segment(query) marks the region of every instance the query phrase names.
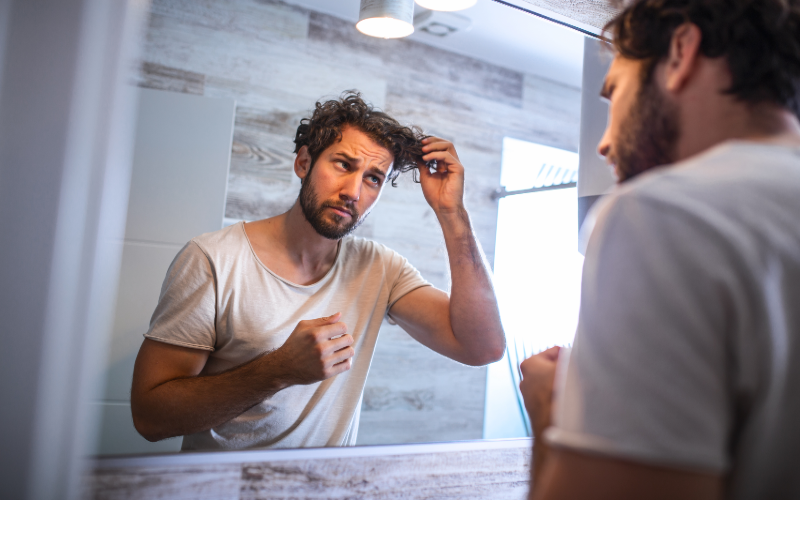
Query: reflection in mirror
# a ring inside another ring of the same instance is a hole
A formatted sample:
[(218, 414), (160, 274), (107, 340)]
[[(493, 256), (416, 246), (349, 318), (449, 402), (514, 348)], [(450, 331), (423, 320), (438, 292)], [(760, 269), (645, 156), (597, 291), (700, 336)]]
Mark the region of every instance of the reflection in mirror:
[[(404, 124), (420, 126), (424, 133), (452, 141), (465, 171), (464, 202), (476, 237), (490, 265), (494, 265), (498, 226), (498, 198), (506, 137), (576, 153), (578, 147), (583, 36), (487, 0), (456, 14), (471, 23), (443, 35), (419, 30), (405, 39), (383, 40), (361, 35), (355, 28), (360, 0), (274, 0), (153, 0), (137, 83), (141, 90), (135, 162), (116, 313), (113, 344), (105, 367), (97, 372), (106, 385), (96, 404), (102, 413), (98, 454), (178, 452), (186, 444), (178, 437), (149, 442), (136, 432), (131, 419), (130, 394), (134, 363), (171, 262), (191, 238), (226, 227), (245, 236), (241, 224), (287, 213), (297, 200), (301, 183), (295, 172), (294, 136), (302, 118), (310, 117), (315, 101), (338, 97), (344, 90), (357, 89), (365, 100)], [(509, 412), (521, 415), (512, 390), (501, 403), (487, 399), (487, 366), (469, 366), (440, 355), (411, 337), (426, 340), (407, 315), (420, 314), (412, 308), (395, 317), (400, 326), (384, 322), (370, 362), (368, 346), (348, 374), (362, 373), (360, 380), (326, 408), (314, 410), (324, 386), (311, 392), (281, 435), (303, 426), (303, 437), (254, 439), (225, 435), (226, 447), (208, 443), (223, 432), (206, 432), (193, 448), (236, 448), (236, 441), (251, 446), (305, 446), (431, 442), (522, 435), (509, 428), (484, 432)], [(449, 292), (452, 281), (443, 231), (421, 188), (408, 172), (398, 178), (396, 188), (387, 185), (354, 235), (380, 244), (402, 256), (434, 287)], [(187, 364), (202, 374), (214, 374), (191, 357), (217, 358), (205, 345), (219, 348), (216, 332), (205, 332), (208, 336), (195, 343), (183, 340)], [(358, 286), (337, 292), (335, 305), (355, 309), (366, 300)], [(284, 341), (299, 320), (314, 318), (300, 312), (280, 317)], [(524, 219), (504, 230), (504, 242), (528, 238)], [(346, 418), (345, 431), (331, 430), (322, 441), (315, 437), (315, 428), (330, 427), (334, 417)], [(268, 239), (260, 243), (247, 226), (255, 258), (271, 250)], [(227, 315), (217, 300), (210, 322), (217, 327)], [(377, 329), (386, 309), (362, 319)], [(490, 372), (513, 372), (505, 360), (492, 364)], [(264, 419), (281, 413), (275, 403), (259, 413)], [(245, 282), (230, 293), (240, 297), (254, 284)], [(214, 407), (203, 404), (192, 415), (209, 416)], [(209, 273), (214, 296), (220, 272)], [(203, 262), (204, 249), (185, 260)], [(204, 268), (223, 268), (210, 256)], [(260, 311), (259, 315), (282, 312), (283, 308)], [(268, 345), (252, 356), (280, 347)], [(238, 300), (226, 300), (232, 307), (244, 305)], [(508, 424), (524, 427), (521, 417)], [(532, 308), (546, 302), (529, 301)]]

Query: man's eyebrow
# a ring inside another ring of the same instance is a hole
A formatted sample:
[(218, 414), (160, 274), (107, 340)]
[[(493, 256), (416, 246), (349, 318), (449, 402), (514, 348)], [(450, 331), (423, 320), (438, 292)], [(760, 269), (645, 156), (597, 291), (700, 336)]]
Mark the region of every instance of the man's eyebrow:
[(350, 162), (356, 161), (358, 159), (357, 158), (346, 153), (342, 151), (340, 151), (333, 154), (336, 156), (340, 156), (346, 159)]
[(386, 177), (386, 173), (379, 168), (374, 166), (370, 168), (370, 172), (379, 175), (385, 179)]
[[(334, 156), (339, 156), (343, 158), (348, 160), (348, 162), (352, 162), (357, 161), (358, 158), (350, 155), (342, 151), (334, 153)], [(372, 166), (369, 171), (380, 176), (385, 179), (387, 174), (377, 166)]]

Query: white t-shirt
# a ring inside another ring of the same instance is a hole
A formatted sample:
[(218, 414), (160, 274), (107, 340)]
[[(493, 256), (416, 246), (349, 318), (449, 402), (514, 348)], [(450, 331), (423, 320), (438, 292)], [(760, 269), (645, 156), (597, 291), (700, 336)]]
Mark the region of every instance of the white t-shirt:
[(646, 463), (726, 475), (728, 496), (741, 498), (800, 497), (800, 149), (747, 142), (727, 142), (682, 163), (654, 170), (620, 187), (597, 208), (597, 223), (588, 242), (583, 274), (580, 319), (570, 359), (559, 364), (554, 425), (545, 435), (552, 445)]
[(195, 450), (339, 446), (355, 444), (363, 390), (382, 320), (396, 301), (413, 290), (429, 285), (406, 259), (382, 245), (362, 238), (348, 237), (341, 239), (336, 261), (324, 278), (306, 287), (288, 281), (271, 272), (257, 257), (244, 230), (243, 222), (232, 226), (192, 239), (177, 255), (170, 267), (162, 287), (160, 299), (145, 337), (165, 343), (212, 351), (203, 371), (204, 375), (221, 373), (282, 345), (300, 321), (329, 316), (339, 311), (355, 342), (351, 369), (325, 381), (310, 385), (297, 385), (285, 389), (233, 419), (211, 430), (184, 436), (183, 450)]

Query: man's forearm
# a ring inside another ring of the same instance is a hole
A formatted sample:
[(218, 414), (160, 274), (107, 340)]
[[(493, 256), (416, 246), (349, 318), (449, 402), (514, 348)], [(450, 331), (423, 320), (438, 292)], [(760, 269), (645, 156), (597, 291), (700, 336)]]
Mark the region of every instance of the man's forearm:
[(137, 430), (149, 440), (155, 441), (170, 437), (190, 434), (210, 429), (230, 420), (289, 385), (280, 378), (279, 370), (265, 354), (256, 359), (217, 375), (179, 378), (163, 383), (132, 401), (132, 413)]
[(544, 442), (540, 435), (534, 438), (532, 458), (531, 481), (529, 495), (529, 499), (535, 499), (537, 484), (542, 478), (542, 474), (549, 455), (549, 451), (548, 447)]
[(447, 214), (437, 214), (444, 236), (448, 254), (451, 273), (451, 284), (449, 311), (452, 331), (459, 344), (469, 350), (476, 364), (484, 364), (495, 361), (501, 357), (505, 347), (505, 340), (488, 262), (473, 232), (467, 211), (461, 209)]

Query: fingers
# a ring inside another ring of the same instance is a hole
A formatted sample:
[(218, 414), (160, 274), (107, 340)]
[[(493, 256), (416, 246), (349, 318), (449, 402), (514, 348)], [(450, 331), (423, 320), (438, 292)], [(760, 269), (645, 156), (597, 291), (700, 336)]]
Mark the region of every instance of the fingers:
[(341, 312), (337, 312), (327, 317), (323, 317), (308, 321), (312, 323), (312, 325), (316, 325), (333, 324), (337, 322), (341, 319)]
[(554, 347), (534, 355), (524, 360), (520, 365), (520, 369), (524, 379), (535, 376), (542, 373), (550, 373), (554, 371), (558, 359), (559, 347)]
[(348, 334), (346, 334), (339, 337), (331, 340), (325, 343), (324, 347), (326, 353), (331, 352), (335, 352), (339, 351), (344, 348), (354, 345), (354, 340), (352, 336)]
[(435, 141), (427, 144), (423, 146), (422, 150), (424, 153), (428, 153), (432, 152), (439, 151), (455, 152), (455, 147), (451, 142), (447, 141)]
[(435, 151), (426, 154), (422, 156), (422, 161), (428, 161), (435, 160), (438, 162), (443, 162), (449, 165), (460, 165), (460, 161), (458, 159), (455, 155), (448, 151)]
[(448, 150), (452, 149), (455, 154), (455, 149), (454, 144), (450, 141), (441, 138), (435, 137), (429, 137), (422, 140), (423, 148), (422, 147), (423, 152), (428, 152), (438, 150)]
[(339, 350), (334, 352), (330, 357), (325, 360), (326, 366), (335, 366), (346, 360), (348, 360), (355, 356), (355, 349), (351, 346), (346, 346)]
[(338, 337), (347, 333), (347, 325), (342, 322), (337, 322), (337, 323), (321, 326), (312, 329), (311, 333), (318, 342), (322, 342)]
[(352, 358), (348, 358), (332, 366), (330, 370), (330, 375), (332, 376), (337, 375), (349, 370), (352, 365)]
[(559, 354), (561, 350), (561, 346), (554, 346), (536, 355), (546, 359), (554, 362), (558, 360)]

